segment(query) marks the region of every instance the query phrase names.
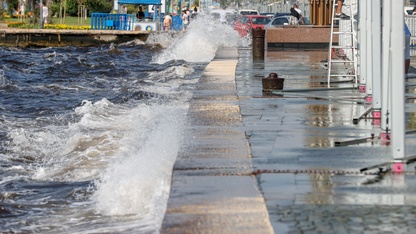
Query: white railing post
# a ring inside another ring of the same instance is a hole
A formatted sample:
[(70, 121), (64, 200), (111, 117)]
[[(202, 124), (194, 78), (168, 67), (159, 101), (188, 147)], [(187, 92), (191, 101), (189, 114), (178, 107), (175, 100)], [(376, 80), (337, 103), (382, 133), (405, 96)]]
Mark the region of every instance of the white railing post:
[[(390, 38), (391, 22), (391, 4), (392, 4), (391, 0), (383, 0), (382, 7), (383, 5), (382, 22), (383, 27), (382, 30), (382, 38), (383, 36), (382, 45), (382, 65), (383, 63), (382, 72), (382, 99), (381, 122), (381, 128), (383, 131), (389, 130), (390, 126), (391, 116), (391, 101), (390, 97), (391, 93), (388, 88), (392, 86), (389, 83), (390, 79), (391, 65)], [(390, 134), (390, 132), (388, 131), (384, 134)], [(389, 121), (389, 123), (386, 122)]]
[(360, 77), (360, 83), (362, 86), (366, 86), (367, 70), (367, 38), (367, 2), (369, 1), (364, 0), (360, 0), (359, 7), (359, 55), (360, 73), (359, 71)]
[(392, 59), (391, 61), (392, 69), (391, 78), (391, 101), (392, 105), (391, 112), (392, 119), (391, 148), (394, 159), (399, 160), (405, 158), (405, 120), (404, 97), (404, 92), (405, 88), (404, 81), (404, 40), (405, 42), (404, 33), (404, 11), (403, 13), (404, 6), (403, 1), (394, 1), (391, 7), (391, 31), (390, 38), (391, 44), (390, 51)]
[(366, 4), (367, 15), (366, 16), (366, 29), (365, 33), (367, 34), (366, 37), (366, 50), (362, 52), (367, 53), (367, 59), (366, 63), (367, 67), (366, 72), (367, 70), (366, 77), (366, 95), (371, 96), (373, 92), (373, 80), (372, 82), (373, 77), (373, 73), (372, 66), (373, 68), (372, 45), (372, 31), (373, 31), (372, 27), (372, 23), (371, 21), (373, 13), (373, 9), (371, 7), (371, 1), (364, 1)]
[(382, 33), (381, 26), (381, 0), (371, 0), (371, 7), (372, 15), (371, 20), (372, 28), (371, 32), (372, 44), (371, 42), (372, 48), (371, 58), (372, 64), (372, 86), (373, 84), (372, 93), (372, 101), (373, 115), (375, 109), (380, 115), (381, 103), (381, 75), (382, 77), (381, 68), (381, 31)]

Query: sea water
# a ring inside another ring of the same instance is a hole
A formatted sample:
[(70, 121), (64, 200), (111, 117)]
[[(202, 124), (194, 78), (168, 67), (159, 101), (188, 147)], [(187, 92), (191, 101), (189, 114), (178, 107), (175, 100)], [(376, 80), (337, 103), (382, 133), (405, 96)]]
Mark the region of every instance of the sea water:
[(214, 58), (216, 51), (222, 47), (244, 45), (248, 39), (241, 40), (233, 29), (201, 16), (190, 24), (187, 32), (155, 33), (150, 35), (146, 42), (134, 41), (118, 45), (99, 45), (91, 47), (37, 48), (20, 48), (0, 47), (0, 173), (0, 232), (39, 233), (158, 233), (162, 222), (170, 189), (172, 168), (181, 144), (181, 134), (193, 88), (207, 64)]

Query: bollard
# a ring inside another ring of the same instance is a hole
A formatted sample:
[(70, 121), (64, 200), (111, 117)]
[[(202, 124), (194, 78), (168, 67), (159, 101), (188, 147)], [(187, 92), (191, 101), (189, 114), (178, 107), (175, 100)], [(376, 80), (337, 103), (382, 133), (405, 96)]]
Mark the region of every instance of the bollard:
[(262, 82), (263, 92), (269, 92), (273, 90), (282, 90), (283, 88), (284, 82), (284, 78), (279, 78), (277, 74), (278, 73), (270, 73), (268, 77), (264, 78), (262, 78)]
[(253, 29), (252, 30), (252, 44), (253, 58), (256, 59), (264, 59), (265, 51), (265, 30), (262, 29), (258, 27), (259, 28)]

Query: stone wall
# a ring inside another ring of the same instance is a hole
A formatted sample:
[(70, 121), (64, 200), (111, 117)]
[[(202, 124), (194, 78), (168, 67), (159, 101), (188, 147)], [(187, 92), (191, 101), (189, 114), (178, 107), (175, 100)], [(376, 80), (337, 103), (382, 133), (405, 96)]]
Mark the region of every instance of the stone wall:
[(135, 39), (138, 39), (145, 42), (150, 32), (146, 31), (132, 31), (110, 30), (62, 30), (40, 29), (15, 29), (10, 28), (6, 29), (0, 29), (0, 46), (8, 46), (25, 47), (29, 46), (46, 47), (71, 46), (96, 46), (101, 44), (120, 43), (131, 41)]
[[(275, 28), (271, 28), (266, 30), (266, 45), (268, 49), (271, 49), (281, 47), (316, 47), (325, 48), (329, 47), (331, 26), (300, 26), (286, 25), (281, 27)], [(335, 35), (333, 41), (334, 45), (338, 43), (338, 37), (339, 36)]]

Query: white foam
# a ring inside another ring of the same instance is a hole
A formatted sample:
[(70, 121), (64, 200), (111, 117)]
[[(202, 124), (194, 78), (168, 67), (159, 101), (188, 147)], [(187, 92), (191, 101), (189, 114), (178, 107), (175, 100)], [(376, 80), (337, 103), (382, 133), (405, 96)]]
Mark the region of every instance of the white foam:
[[(218, 48), (223, 47), (228, 47), (237, 46), (240, 39), (237, 32), (234, 29), (227, 25), (219, 23), (208, 16), (202, 15), (191, 21), (186, 32), (179, 32), (176, 37), (171, 37), (171, 43), (164, 43), (167, 48), (154, 58), (154, 62), (162, 64), (171, 60), (184, 60), (190, 62), (208, 62), (213, 59)], [(153, 43), (158, 40), (152, 38)], [(162, 38), (166, 40), (166, 36)]]
[(180, 130), (185, 117), (186, 108), (172, 105), (155, 105), (141, 108), (141, 114), (139, 119), (135, 123), (131, 125), (132, 131), (120, 143), (120, 150), (117, 157), (101, 175), (97, 183), (97, 190), (94, 196), (97, 206), (97, 210), (101, 213), (107, 215), (137, 215), (143, 218), (150, 218), (160, 224), (163, 217), (170, 186), (170, 180), (173, 164), (176, 159), (180, 143)]

